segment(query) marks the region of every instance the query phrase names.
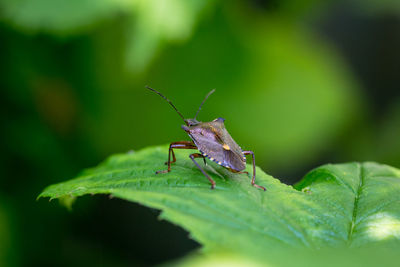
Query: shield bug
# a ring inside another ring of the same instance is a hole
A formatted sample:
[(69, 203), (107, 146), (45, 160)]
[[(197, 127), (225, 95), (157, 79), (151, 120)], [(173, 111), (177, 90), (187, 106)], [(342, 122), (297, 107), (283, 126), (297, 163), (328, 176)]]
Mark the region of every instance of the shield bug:
[(224, 119), (220, 117), (210, 122), (199, 122), (196, 118), (203, 105), (207, 99), (215, 90), (210, 91), (202, 102), (193, 119), (185, 119), (184, 117), (173, 104), (171, 101), (159, 92), (152, 88), (146, 86), (146, 88), (156, 93), (166, 100), (175, 110), (186, 124), (181, 126), (184, 131), (188, 134), (192, 141), (180, 141), (171, 143), (169, 147), (168, 160), (165, 164), (169, 167), (165, 170), (157, 171), (155, 174), (171, 172), (171, 164), (176, 162), (174, 151), (174, 149), (196, 149), (201, 153), (194, 153), (189, 155), (189, 157), (211, 183), (211, 189), (215, 188), (215, 182), (198, 163), (195, 159), (201, 157), (206, 165), (205, 157), (215, 162), (225, 168), (234, 173), (249, 173), (243, 170), (246, 168), (246, 155), (252, 155), (253, 174), (251, 184), (256, 187), (261, 189), (266, 190), (263, 186), (257, 185), (255, 182), (256, 173), (255, 164), (255, 159), (253, 151), (247, 150), (242, 150), (240, 146), (235, 142), (226, 129), (224, 123)]

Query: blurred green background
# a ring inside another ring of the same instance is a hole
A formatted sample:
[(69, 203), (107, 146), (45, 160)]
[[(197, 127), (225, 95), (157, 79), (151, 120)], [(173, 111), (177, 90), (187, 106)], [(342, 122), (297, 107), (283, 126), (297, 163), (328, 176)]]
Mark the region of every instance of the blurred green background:
[(199, 246), (185, 231), (164, 221), (157, 221), (158, 211), (103, 196), (80, 199), (71, 213), (56, 202), (34, 201), (45, 186), (71, 178), (84, 168), (94, 166), (110, 154), (137, 150), (147, 146), (189, 139), (180, 128), (182, 121), (162, 99), (144, 88), (148, 84), (168, 96), (186, 117), (193, 117), (205, 94), (215, 87), (216, 91), (206, 103), (198, 119), (205, 121), (224, 116), (229, 132), (243, 148), (254, 150), (257, 164), (270, 174), (286, 183), (295, 183), (309, 170), (323, 163), (372, 160), (400, 167), (400, 2), (396, 0), (378, 1), (328, 1), (306, 0), (298, 1), (129, 0), (0, 0), (0, 61), (1, 113), (0, 260), (0, 266), (68, 266), (72, 265), (129, 266), (148, 266), (178, 259)]

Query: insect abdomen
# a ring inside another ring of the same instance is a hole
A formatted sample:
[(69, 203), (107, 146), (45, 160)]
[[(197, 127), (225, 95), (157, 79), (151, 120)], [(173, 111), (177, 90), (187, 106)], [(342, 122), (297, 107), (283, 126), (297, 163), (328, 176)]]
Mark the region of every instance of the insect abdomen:
[(243, 161), (244, 155), (242, 159), (240, 156), (236, 155), (232, 152), (231, 153), (227, 152), (223, 152), (224, 156), (229, 153), (228, 157), (223, 157), (223, 159), (221, 159), (218, 154), (217, 156), (219, 157), (212, 157), (214, 156), (208, 154), (201, 151), (200, 152), (203, 156), (220, 165), (223, 167), (231, 169), (235, 171), (240, 171), (244, 170), (246, 166), (245, 161)]

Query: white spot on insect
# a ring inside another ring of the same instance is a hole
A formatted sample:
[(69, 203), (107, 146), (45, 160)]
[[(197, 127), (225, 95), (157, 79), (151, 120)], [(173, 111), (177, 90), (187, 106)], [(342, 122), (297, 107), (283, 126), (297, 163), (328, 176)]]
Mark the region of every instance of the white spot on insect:
[(213, 161), (214, 161), (214, 158), (210, 157), (209, 159)]
[(221, 165), (223, 164), (219, 161), (218, 160), (217, 164)]
[(225, 144), (223, 144), (223, 149), (227, 150), (231, 150), (230, 149), (229, 145)]

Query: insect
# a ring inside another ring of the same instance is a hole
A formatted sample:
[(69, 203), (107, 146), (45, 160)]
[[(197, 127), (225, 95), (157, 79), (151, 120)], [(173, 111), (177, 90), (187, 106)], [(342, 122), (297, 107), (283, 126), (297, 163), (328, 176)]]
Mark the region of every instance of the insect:
[(152, 88), (146, 86), (146, 88), (156, 93), (166, 100), (175, 110), (186, 124), (181, 126), (184, 131), (188, 134), (192, 141), (184, 141), (172, 142), (169, 147), (168, 160), (165, 164), (169, 167), (165, 170), (157, 171), (155, 174), (171, 172), (171, 164), (176, 162), (176, 158), (174, 153), (174, 149), (196, 149), (201, 153), (194, 153), (189, 155), (189, 157), (211, 183), (211, 189), (215, 188), (215, 182), (196, 161), (197, 158), (202, 158), (206, 165), (206, 158), (207, 158), (234, 173), (248, 173), (247, 171), (243, 171), (246, 167), (246, 155), (252, 155), (253, 174), (251, 182), (252, 185), (265, 191), (265, 187), (255, 184), (256, 171), (255, 166), (255, 159), (253, 151), (247, 150), (242, 150), (239, 145), (235, 142), (226, 129), (224, 123), (225, 119), (220, 117), (210, 122), (201, 122), (196, 120), (197, 116), (206, 100), (215, 90), (211, 90), (204, 99), (196, 113), (194, 119), (185, 119), (184, 117), (173, 104), (171, 101), (159, 92)]

